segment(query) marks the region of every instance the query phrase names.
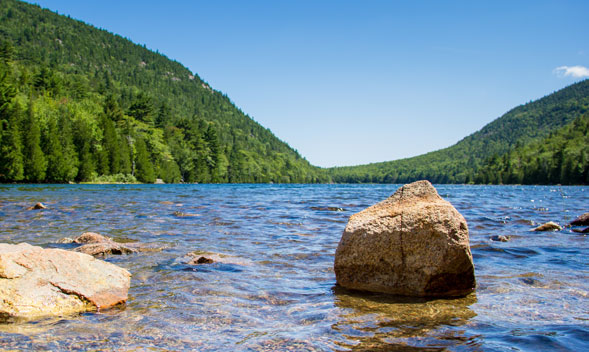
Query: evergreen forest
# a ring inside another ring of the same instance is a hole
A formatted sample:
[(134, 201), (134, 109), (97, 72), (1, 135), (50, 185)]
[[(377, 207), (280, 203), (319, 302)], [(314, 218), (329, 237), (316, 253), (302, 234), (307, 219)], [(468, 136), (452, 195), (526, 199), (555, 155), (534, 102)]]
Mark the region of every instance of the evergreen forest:
[(213, 89), (196, 75), (180, 64), (121, 37), (39, 7), (14, 0), (1, 0), (0, 5), (0, 182), (153, 182), (158, 178), (166, 182), (232, 183), (287, 182), (309, 183), (329, 181), (323, 171), (311, 165), (294, 150), (237, 108), (225, 95)]
[(421, 179), (427, 179), (434, 183), (489, 183), (494, 184), (509, 183), (542, 184), (589, 184), (588, 174), (589, 168), (589, 146), (587, 136), (586, 120), (589, 109), (589, 80), (584, 80), (539, 99), (517, 107), (450, 147), (411, 158), (357, 166), (332, 168), (327, 170), (334, 181), (340, 183), (406, 183)]
[(494, 155), (479, 169), (475, 178), (475, 183), (492, 184), (559, 184), (568, 185), (589, 184), (589, 113), (585, 113), (555, 132), (551, 132), (548, 137), (537, 140), (525, 145), (521, 145), (500, 156)]

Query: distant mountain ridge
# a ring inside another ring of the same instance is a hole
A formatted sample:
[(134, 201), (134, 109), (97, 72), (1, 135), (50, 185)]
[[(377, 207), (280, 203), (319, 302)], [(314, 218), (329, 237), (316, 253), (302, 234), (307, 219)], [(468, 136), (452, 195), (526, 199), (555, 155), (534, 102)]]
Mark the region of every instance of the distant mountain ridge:
[[(478, 171), (492, 156), (501, 156), (513, 149), (547, 137), (589, 111), (589, 80), (585, 80), (569, 86), (535, 101), (516, 107), (485, 126), (480, 130), (464, 138), (453, 146), (411, 158), (349, 167), (335, 167), (327, 170), (334, 181), (346, 183), (366, 182), (405, 183), (420, 179), (427, 179), (435, 183), (467, 183), (474, 182)], [(482, 178), (477, 181), (486, 183)]]

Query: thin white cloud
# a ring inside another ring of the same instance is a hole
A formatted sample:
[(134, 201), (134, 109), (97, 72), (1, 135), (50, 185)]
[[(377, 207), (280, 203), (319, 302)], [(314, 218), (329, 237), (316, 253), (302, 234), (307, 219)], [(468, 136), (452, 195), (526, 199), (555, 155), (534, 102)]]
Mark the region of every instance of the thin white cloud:
[(582, 66), (577, 65), (575, 66), (561, 66), (554, 69), (554, 72), (557, 76), (562, 77), (569, 77), (580, 78), (589, 77), (589, 68)]

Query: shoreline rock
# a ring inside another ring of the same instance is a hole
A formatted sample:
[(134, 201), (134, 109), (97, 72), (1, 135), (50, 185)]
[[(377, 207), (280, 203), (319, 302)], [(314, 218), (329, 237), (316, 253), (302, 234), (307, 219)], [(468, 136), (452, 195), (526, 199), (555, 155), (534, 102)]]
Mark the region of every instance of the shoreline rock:
[(5, 320), (13, 318), (31, 319), (44, 316), (69, 314), (107, 309), (119, 305), (124, 304), (127, 300), (131, 274), (127, 270), (85, 254), (59, 249), (46, 249), (24, 243), (16, 245), (0, 243), (0, 319)]
[(334, 267), (337, 284), (348, 289), (376, 292), (407, 296), (428, 297), (440, 297), (463, 296), (474, 291), (476, 284), (472, 256), (469, 245), (468, 227), (465, 219), (451, 204), (440, 197), (434, 187), (427, 181), (419, 181), (401, 187), (389, 198), (358, 213), (351, 216), (336, 250)]

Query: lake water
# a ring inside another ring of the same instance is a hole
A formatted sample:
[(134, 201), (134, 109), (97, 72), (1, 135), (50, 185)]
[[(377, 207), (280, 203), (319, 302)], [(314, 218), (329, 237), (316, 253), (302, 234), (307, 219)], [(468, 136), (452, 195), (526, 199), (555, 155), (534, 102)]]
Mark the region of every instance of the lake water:
[[(98, 232), (119, 240), (144, 242), (167, 248), (160, 252), (107, 257), (109, 261), (127, 269), (133, 274), (126, 308), (30, 322), (0, 325), (0, 350), (66, 350), (331, 351), (420, 351), (589, 350), (589, 237), (570, 231), (538, 233), (528, 231), (537, 224), (552, 220), (564, 225), (589, 209), (589, 187), (528, 186), (481, 186), (437, 185), (439, 194), (454, 205), (467, 219), (477, 278), (477, 293), (460, 299), (419, 300), (345, 291), (335, 286), (334, 253), (349, 216), (391, 195), (400, 185), (0, 185), (0, 242), (17, 243), (24, 242), (45, 247), (68, 247), (57, 243), (60, 238), (77, 236), (86, 231)], [(225, 254), (226, 262), (195, 266), (185, 265), (187, 252), (202, 251)], [(25, 212), (25, 208), (39, 201), (50, 207), (46, 210)], [(495, 235), (512, 236), (509, 242), (491, 241)], [(324, 207), (344, 208), (342, 212), (329, 210)], [(179, 217), (177, 211), (191, 216)]]

